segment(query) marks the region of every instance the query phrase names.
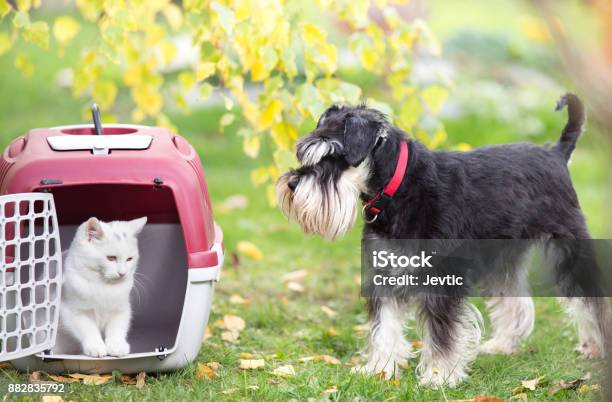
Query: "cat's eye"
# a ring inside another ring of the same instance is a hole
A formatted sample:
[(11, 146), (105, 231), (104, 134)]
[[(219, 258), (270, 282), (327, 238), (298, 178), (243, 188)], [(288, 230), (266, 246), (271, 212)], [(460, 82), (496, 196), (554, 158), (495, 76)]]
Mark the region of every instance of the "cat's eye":
[(108, 261), (112, 261), (113, 262), (117, 260), (117, 257), (115, 256), (108, 256), (106, 257)]
[(133, 257), (129, 257), (128, 256), (127, 261), (132, 261), (133, 259)]

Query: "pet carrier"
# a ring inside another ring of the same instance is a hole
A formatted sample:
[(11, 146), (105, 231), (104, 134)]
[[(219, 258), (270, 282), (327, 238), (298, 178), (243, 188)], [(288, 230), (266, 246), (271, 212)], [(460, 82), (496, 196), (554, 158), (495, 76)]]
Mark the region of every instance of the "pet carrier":
[[(104, 373), (119, 369), (123, 373), (166, 371), (185, 366), (197, 356), (208, 319), (215, 285), (223, 262), (222, 231), (214, 222), (206, 183), (199, 157), (191, 145), (182, 137), (160, 128), (130, 125), (102, 125), (95, 124), (32, 130), (13, 141), (5, 150), (0, 161), (0, 333), (0, 360), (9, 360), (20, 370), (43, 370), (49, 373), (71, 371)], [(120, 358), (112, 357), (94, 358), (81, 354), (79, 345), (56, 342), (62, 275), (61, 251), (68, 248), (79, 224), (94, 216), (104, 221), (127, 220), (147, 216), (148, 222), (139, 238), (140, 259), (137, 272), (140, 284), (131, 291), (133, 317), (128, 339), (130, 354)]]

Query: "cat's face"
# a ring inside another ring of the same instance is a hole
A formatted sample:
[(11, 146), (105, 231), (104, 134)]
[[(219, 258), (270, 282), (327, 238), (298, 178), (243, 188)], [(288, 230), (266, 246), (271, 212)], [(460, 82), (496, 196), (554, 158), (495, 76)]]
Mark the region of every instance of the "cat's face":
[(142, 230), (147, 220), (146, 216), (132, 221), (123, 221), (103, 222), (95, 218), (91, 218), (80, 226), (77, 232), (79, 246), (79, 257), (84, 266), (99, 273), (106, 282), (120, 282), (132, 278), (137, 266), (139, 256), (137, 236)]

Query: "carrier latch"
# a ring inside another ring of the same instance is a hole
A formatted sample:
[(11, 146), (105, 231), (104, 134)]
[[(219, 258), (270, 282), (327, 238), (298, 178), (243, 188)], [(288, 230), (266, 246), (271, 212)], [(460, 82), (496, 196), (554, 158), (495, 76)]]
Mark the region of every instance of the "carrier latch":
[[(167, 349), (164, 345), (157, 347), (155, 350), (156, 353), (163, 353), (167, 351)], [(160, 360), (164, 360), (167, 356), (167, 354), (161, 354), (156, 357)]]

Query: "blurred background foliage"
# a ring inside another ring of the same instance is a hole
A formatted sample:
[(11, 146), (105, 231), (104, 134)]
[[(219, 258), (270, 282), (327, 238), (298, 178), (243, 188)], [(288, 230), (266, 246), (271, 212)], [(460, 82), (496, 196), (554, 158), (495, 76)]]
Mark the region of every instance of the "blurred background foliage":
[[(320, 112), (332, 102), (365, 102), (386, 112), (397, 125), (432, 148), (467, 150), (485, 144), (524, 141), (542, 143), (556, 140), (566, 116), (551, 112), (559, 95), (575, 87), (560, 60), (556, 45), (541, 15), (529, 1), (500, 0), (492, 4), (484, 0), (456, 2), (450, 0), (368, 1), (321, 0), (313, 2), (271, 0), (217, 1), (24, 0), (12, 1), (0, 0), (0, 119), (2, 126), (0, 146), (32, 127), (68, 124), (89, 120), (88, 109), (94, 100), (103, 107), (105, 122), (140, 123), (168, 126), (191, 139), (208, 164), (223, 163), (241, 171), (257, 188), (249, 197), (265, 196), (269, 204), (275, 177), (294, 163), (293, 146), (297, 137), (311, 131)], [(606, 130), (591, 122), (570, 167), (591, 228), (598, 234), (610, 233), (606, 208), (609, 197), (609, 163)], [(570, 0), (556, 3), (554, 18), (561, 28), (587, 55), (604, 53), (609, 47), (607, 16), (598, 6), (599, 0)]]

